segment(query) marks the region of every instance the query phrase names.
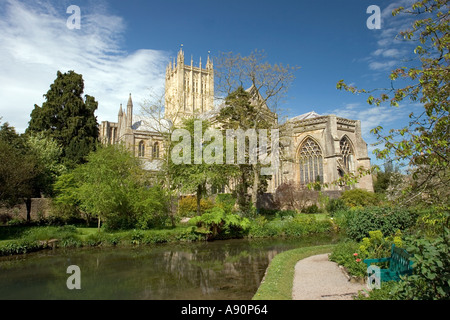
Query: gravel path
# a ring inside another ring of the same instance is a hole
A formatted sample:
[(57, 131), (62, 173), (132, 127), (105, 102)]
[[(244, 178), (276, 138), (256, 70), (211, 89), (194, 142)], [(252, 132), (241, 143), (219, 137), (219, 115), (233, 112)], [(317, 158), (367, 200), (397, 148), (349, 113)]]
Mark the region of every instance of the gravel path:
[(359, 290), (367, 289), (366, 285), (358, 283), (353, 283), (349, 281), (347, 277), (338, 265), (334, 262), (328, 260), (328, 254), (323, 254), (319, 255), (313, 256), (301, 260), (296, 264), (292, 294), (293, 300), (352, 300)]

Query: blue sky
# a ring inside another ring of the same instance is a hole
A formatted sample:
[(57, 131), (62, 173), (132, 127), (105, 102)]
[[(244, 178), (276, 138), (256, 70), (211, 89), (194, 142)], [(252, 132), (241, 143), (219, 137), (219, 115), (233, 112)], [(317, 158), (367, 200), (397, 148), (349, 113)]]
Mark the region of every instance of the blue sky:
[[(289, 117), (315, 110), (319, 114), (333, 114), (362, 121), (364, 139), (370, 144), (376, 140), (369, 132), (374, 126), (399, 127), (405, 124), (410, 111), (421, 106), (413, 105), (402, 105), (397, 109), (388, 106), (372, 107), (365, 103), (366, 97), (336, 90), (336, 83), (341, 79), (362, 88), (370, 89), (390, 86), (389, 71), (412, 54), (413, 46), (394, 39), (396, 34), (408, 26), (409, 21), (405, 18), (391, 16), (392, 8), (408, 4), (411, 0), (382, 1), (378, 0), (313, 1), (293, 0), (227, 0), (149, 0), (109, 1), (67, 0), (60, 1), (0, 0), (0, 115), (21, 133), (26, 129), (34, 104), (42, 104), (44, 95), (56, 76), (57, 70), (65, 71), (72, 70), (82, 74), (85, 81), (85, 93), (92, 95), (99, 101), (98, 120), (116, 121), (120, 103), (125, 104), (131, 91), (137, 113), (141, 101), (148, 97), (149, 89), (158, 90), (163, 86), (165, 67), (176, 54), (182, 44), (188, 61), (192, 54), (196, 65), (201, 56), (205, 62), (209, 50), (213, 57), (220, 52), (232, 52), (247, 55), (255, 49), (264, 50), (269, 62), (300, 66), (283, 107)], [(365, 22), (372, 15), (365, 12), (371, 4), (381, 8), (381, 30), (369, 30)], [(81, 11), (81, 29), (67, 29), (66, 22), (70, 15), (65, 10), (71, 5), (78, 5)], [(369, 152), (375, 148), (369, 145)]]

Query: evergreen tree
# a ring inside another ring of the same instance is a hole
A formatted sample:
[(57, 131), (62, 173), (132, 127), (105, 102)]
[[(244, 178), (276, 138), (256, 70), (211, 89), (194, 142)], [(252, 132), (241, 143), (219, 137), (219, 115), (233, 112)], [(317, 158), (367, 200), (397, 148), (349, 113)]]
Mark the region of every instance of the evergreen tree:
[(32, 133), (43, 132), (46, 136), (54, 139), (62, 148), (61, 160), (70, 167), (76, 164), (84, 162), (85, 158), (90, 152), (94, 150), (98, 139), (98, 125), (96, 117), (94, 114), (99, 104), (94, 97), (87, 95), (83, 98), (84, 84), (82, 76), (72, 71), (65, 73), (58, 71), (57, 77), (47, 93), (44, 96), (46, 100), (41, 107), (36, 104), (31, 114), (31, 118), (26, 133)]

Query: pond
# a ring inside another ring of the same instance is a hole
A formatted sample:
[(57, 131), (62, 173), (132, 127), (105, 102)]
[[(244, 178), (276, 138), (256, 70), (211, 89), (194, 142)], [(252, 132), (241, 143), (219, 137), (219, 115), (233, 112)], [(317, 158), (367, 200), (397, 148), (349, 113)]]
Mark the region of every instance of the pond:
[[(297, 239), (276, 239), (254, 240), (242, 239), (195, 243), (162, 244), (150, 246), (67, 249), (48, 250), (19, 256), (0, 258), (0, 299), (69, 299), (172, 300), (250, 300), (257, 290), (271, 259), (280, 252), (295, 248), (333, 243), (336, 239), (331, 234)], [(81, 289), (69, 290), (66, 283), (71, 274), (66, 271), (71, 264), (80, 267), (80, 276)]]

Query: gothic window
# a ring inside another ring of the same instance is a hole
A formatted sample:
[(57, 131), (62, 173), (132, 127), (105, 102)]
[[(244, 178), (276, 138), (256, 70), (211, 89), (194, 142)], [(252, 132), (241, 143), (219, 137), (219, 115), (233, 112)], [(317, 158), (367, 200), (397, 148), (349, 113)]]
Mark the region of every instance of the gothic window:
[(349, 140), (347, 136), (344, 136), (340, 141), (340, 150), (342, 157), (343, 164), (346, 170), (348, 171), (352, 171), (353, 169), (353, 158), (354, 154), (353, 149)]
[(308, 137), (302, 145), (299, 151), (300, 178), (300, 183), (303, 185), (313, 182), (317, 182), (318, 181), (323, 182), (323, 159), (322, 152), (319, 145), (315, 141)]
[(155, 142), (153, 146), (153, 158), (155, 159), (159, 159), (159, 146), (158, 142)]
[(140, 141), (138, 147), (138, 157), (144, 157), (145, 155), (145, 145), (143, 141)]

